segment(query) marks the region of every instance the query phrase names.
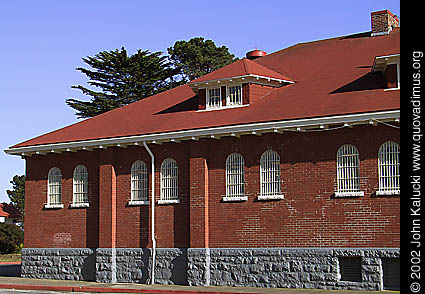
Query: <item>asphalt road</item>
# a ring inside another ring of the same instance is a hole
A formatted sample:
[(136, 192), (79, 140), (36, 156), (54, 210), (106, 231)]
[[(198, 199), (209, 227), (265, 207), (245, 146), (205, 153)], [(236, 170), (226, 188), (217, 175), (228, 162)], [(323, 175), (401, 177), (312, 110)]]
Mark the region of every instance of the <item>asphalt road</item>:
[(19, 277), (21, 272), (21, 265), (19, 264), (0, 264), (0, 276), (11, 277)]

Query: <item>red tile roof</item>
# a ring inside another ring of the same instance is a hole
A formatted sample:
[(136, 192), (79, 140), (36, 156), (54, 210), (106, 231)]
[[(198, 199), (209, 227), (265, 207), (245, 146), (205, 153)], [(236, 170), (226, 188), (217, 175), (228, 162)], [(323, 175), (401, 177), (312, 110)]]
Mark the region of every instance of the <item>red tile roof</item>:
[(149, 134), (214, 127), (261, 122), (297, 119), (393, 110), (400, 109), (400, 91), (383, 91), (384, 83), (382, 75), (371, 72), (375, 57), (400, 53), (400, 28), (395, 28), (390, 34), (372, 37), (366, 33), (300, 44), (284, 49), (253, 61), (244, 59), (202, 77), (192, 82), (226, 77), (243, 72), (284, 77), (297, 83), (278, 88), (265, 97), (247, 107), (209, 111), (198, 111), (194, 108), (196, 95), (187, 84), (170, 90), (52, 132), (16, 145), (11, 148), (37, 145)]
[(244, 58), (229, 65), (207, 74), (196, 79), (191, 81), (190, 84), (192, 83), (208, 81), (217, 80), (234, 77), (240, 76), (251, 75), (255, 75), (277, 79), (282, 80), (290, 81), (291, 79), (273, 70), (255, 62), (245, 58)]

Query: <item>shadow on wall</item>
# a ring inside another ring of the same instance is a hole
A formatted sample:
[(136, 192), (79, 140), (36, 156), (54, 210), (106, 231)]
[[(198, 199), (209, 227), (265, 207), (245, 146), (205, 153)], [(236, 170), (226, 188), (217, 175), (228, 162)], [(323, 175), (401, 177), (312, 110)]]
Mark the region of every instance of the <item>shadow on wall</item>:
[(88, 256), (84, 259), (82, 268), (81, 273), (83, 280), (88, 281), (95, 281), (96, 279), (96, 249), (92, 249), (93, 253)]
[(187, 273), (188, 267), (188, 263), (187, 248), (181, 248), (181, 255), (176, 256), (171, 262), (172, 264), (172, 268), (170, 280), (176, 285), (188, 285)]

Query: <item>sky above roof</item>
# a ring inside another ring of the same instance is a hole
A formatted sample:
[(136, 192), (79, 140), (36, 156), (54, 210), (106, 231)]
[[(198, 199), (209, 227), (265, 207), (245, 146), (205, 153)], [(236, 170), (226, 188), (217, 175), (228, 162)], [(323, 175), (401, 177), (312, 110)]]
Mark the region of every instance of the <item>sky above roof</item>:
[[(226, 1), (218, 0), (213, 2), (197, 1), (139, 1), (135, 0), (111, 1), (107, 0), (41, 1), (0, 1), (0, 97), (2, 105), (0, 109), (1, 129), (0, 149), (4, 150), (17, 143), (78, 121), (73, 110), (64, 103), (66, 98), (89, 99), (69, 86), (79, 84), (86, 85), (86, 77), (74, 69), (84, 65), (82, 57), (92, 56), (101, 51), (125, 47), (132, 55), (138, 48), (164, 52), (178, 40), (186, 40), (198, 36), (213, 40), (219, 46), (226, 45), (230, 52), (239, 57), (244, 57), (246, 52), (257, 48), (271, 53), (301, 42), (306, 42), (362, 32), (370, 31), (370, 12), (387, 9), (400, 17), (400, 2), (392, 0), (322, 1), (289, 1)], [(15, 174), (25, 174), (25, 161), (16, 156), (11, 156), (0, 152), (0, 202), (8, 201), (5, 189), (11, 189), (9, 182)]]

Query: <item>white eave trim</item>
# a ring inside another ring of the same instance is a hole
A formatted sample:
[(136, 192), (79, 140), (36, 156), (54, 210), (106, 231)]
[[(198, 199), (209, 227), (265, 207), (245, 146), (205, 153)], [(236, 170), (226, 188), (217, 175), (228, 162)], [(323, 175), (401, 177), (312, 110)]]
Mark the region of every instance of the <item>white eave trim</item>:
[(201, 138), (220, 138), (226, 136), (238, 137), (241, 135), (253, 134), (253, 132), (260, 134), (267, 132), (281, 133), (287, 130), (292, 130), (301, 131), (314, 128), (323, 129), (325, 126), (343, 124), (345, 126), (351, 126), (359, 124), (369, 124), (376, 121), (385, 122), (399, 122), (400, 116), (400, 110), (394, 110), (390, 111), (386, 111), (332, 116), (268, 122), (264, 122), (207, 128), (186, 130), (162, 133), (131, 136), (81, 141), (49, 144), (11, 148), (6, 149), (5, 153), (13, 155), (28, 156), (35, 154), (47, 155), (48, 153), (73, 152), (81, 150), (86, 150), (90, 151), (96, 148), (100, 148), (104, 149), (108, 147), (136, 145), (137, 146), (142, 146), (144, 142), (149, 143), (176, 142), (181, 142), (181, 140), (198, 140)]
[(374, 62), (372, 69), (373, 72), (381, 71), (383, 72), (387, 66), (388, 65), (395, 64), (399, 64), (400, 62), (400, 55), (399, 53), (397, 54), (388, 55), (382, 56), (376, 56)]
[(251, 74), (247, 74), (249, 75), (244, 75), (225, 78), (205, 81), (197, 82), (188, 82), (189, 86), (193, 89), (205, 88), (206, 87), (216, 86), (221, 84), (225, 85), (228, 83), (234, 83), (238, 82), (243, 83), (251, 82), (268, 85), (278, 86), (288, 84), (292, 84), (296, 82), (288, 80), (273, 78), (259, 75)]

